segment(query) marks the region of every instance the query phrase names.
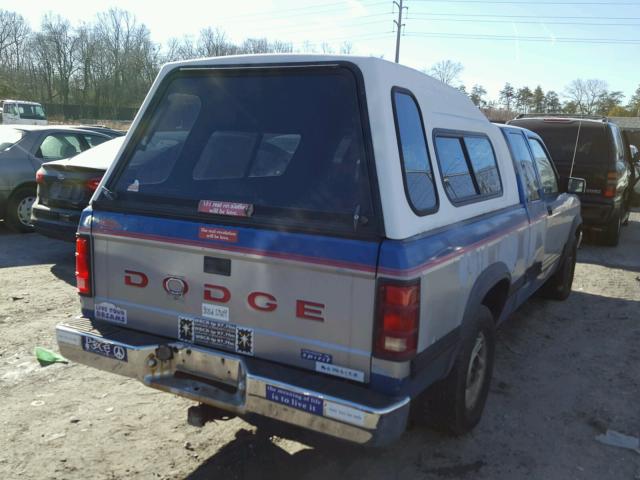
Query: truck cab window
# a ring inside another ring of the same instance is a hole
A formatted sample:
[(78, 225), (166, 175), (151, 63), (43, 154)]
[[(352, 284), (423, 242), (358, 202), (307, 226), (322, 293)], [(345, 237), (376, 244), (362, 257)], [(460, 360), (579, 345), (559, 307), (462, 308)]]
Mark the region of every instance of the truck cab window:
[(540, 199), (538, 181), (533, 164), (532, 158), (523, 136), (523, 135), (518, 132), (509, 132), (507, 136), (514, 158), (519, 165), (522, 173), (528, 200), (533, 201)]
[(543, 191), (546, 194), (558, 194), (558, 184), (555, 172), (550, 161), (543, 147), (537, 139), (529, 139), (529, 143), (531, 147), (538, 170)]

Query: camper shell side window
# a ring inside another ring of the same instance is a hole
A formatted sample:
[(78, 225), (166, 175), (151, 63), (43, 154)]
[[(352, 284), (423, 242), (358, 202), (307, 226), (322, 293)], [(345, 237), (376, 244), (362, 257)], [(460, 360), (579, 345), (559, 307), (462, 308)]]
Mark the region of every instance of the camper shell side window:
[(404, 188), (408, 203), (415, 214), (419, 216), (423, 216), (436, 212), (439, 206), (439, 201), (424, 127), (424, 123), (419, 104), (412, 92), (400, 87), (392, 87), (392, 103), (395, 127), (402, 172)]
[(454, 206), (460, 206), (502, 196), (503, 192), (502, 182), (494, 148), (490, 139), (485, 133), (441, 129), (437, 129), (433, 131), (434, 147), (442, 181), (448, 198)]

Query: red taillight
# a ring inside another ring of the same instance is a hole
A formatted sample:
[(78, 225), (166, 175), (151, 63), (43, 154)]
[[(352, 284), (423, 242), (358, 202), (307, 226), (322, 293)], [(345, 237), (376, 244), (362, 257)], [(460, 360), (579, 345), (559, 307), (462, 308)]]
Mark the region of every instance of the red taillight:
[(41, 168), (37, 170), (36, 175), (36, 182), (37, 184), (41, 184), (44, 183), (45, 173), (44, 169), (42, 168)]
[(86, 181), (85, 184), (86, 188), (91, 192), (95, 192), (100, 182), (102, 177), (97, 177)]
[(91, 258), (90, 253), (91, 247), (89, 238), (84, 236), (78, 236), (76, 239), (76, 254), (75, 252), (76, 267), (75, 271), (77, 290), (80, 295), (87, 296), (92, 296), (91, 279)]
[(374, 340), (374, 356), (397, 361), (407, 360), (415, 356), (417, 347), (419, 324), (420, 296), (420, 285), (419, 280), (408, 282), (384, 280), (379, 284), (378, 290), (376, 318), (376, 330)]
[(613, 198), (616, 196), (618, 179), (618, 175), (616, 171), (610, 171), (607, 176), (607, 181), (605, 189), (603, 191), (603, 196), (607, 198)]

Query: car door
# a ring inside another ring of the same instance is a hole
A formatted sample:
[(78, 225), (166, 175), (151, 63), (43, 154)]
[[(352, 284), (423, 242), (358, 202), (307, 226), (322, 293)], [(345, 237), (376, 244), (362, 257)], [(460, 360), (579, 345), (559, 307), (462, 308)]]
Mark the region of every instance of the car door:
[(526, 248), (527, 254), (527, 260), (526, 283), (529, 283), (541, 274), (545, 258), (546, 225), (545, 218), (547, 216), (546, 205), (540, 194), (540, 185), (534, 163), (528, 143), (522, 131), (508, 129), (505, 134), (514, 160), (523, 184), (529, 220), (529, 240)]
[(545, 205), (547, 214), (546, 221), (545, 255), (542, 269), (544, 274), (559, 260), (567, 240), (571, 226), (572, 218), (569, 211), (570, 203), (568, 195), (559, 191), (557, 174), (546, 149), (538, 137), (528, 136), (528, 140), (534, 160), (541, 186), (541, 198)]

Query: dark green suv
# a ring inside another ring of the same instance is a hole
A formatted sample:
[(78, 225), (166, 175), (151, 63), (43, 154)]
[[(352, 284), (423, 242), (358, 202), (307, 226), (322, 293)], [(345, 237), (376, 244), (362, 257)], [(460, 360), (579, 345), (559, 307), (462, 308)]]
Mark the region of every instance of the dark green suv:
[(508, 123), (534, 131), (541, 136), (549, 150), (560, 177), (565, 180), (570, 176), (586, 179), (586, 192), (581, 194), (582, 214), (585, 228), (599, 232), (603, 244), (614, 246), (618, 244), (622, 225), (628, 222), (633, 190), (637, 174), (633, 164), (634, 160), (629, 147), (625, 145), (620, 129), (616, 124), (604, 117), (547, 115), (530, 114), (520, 116)]

